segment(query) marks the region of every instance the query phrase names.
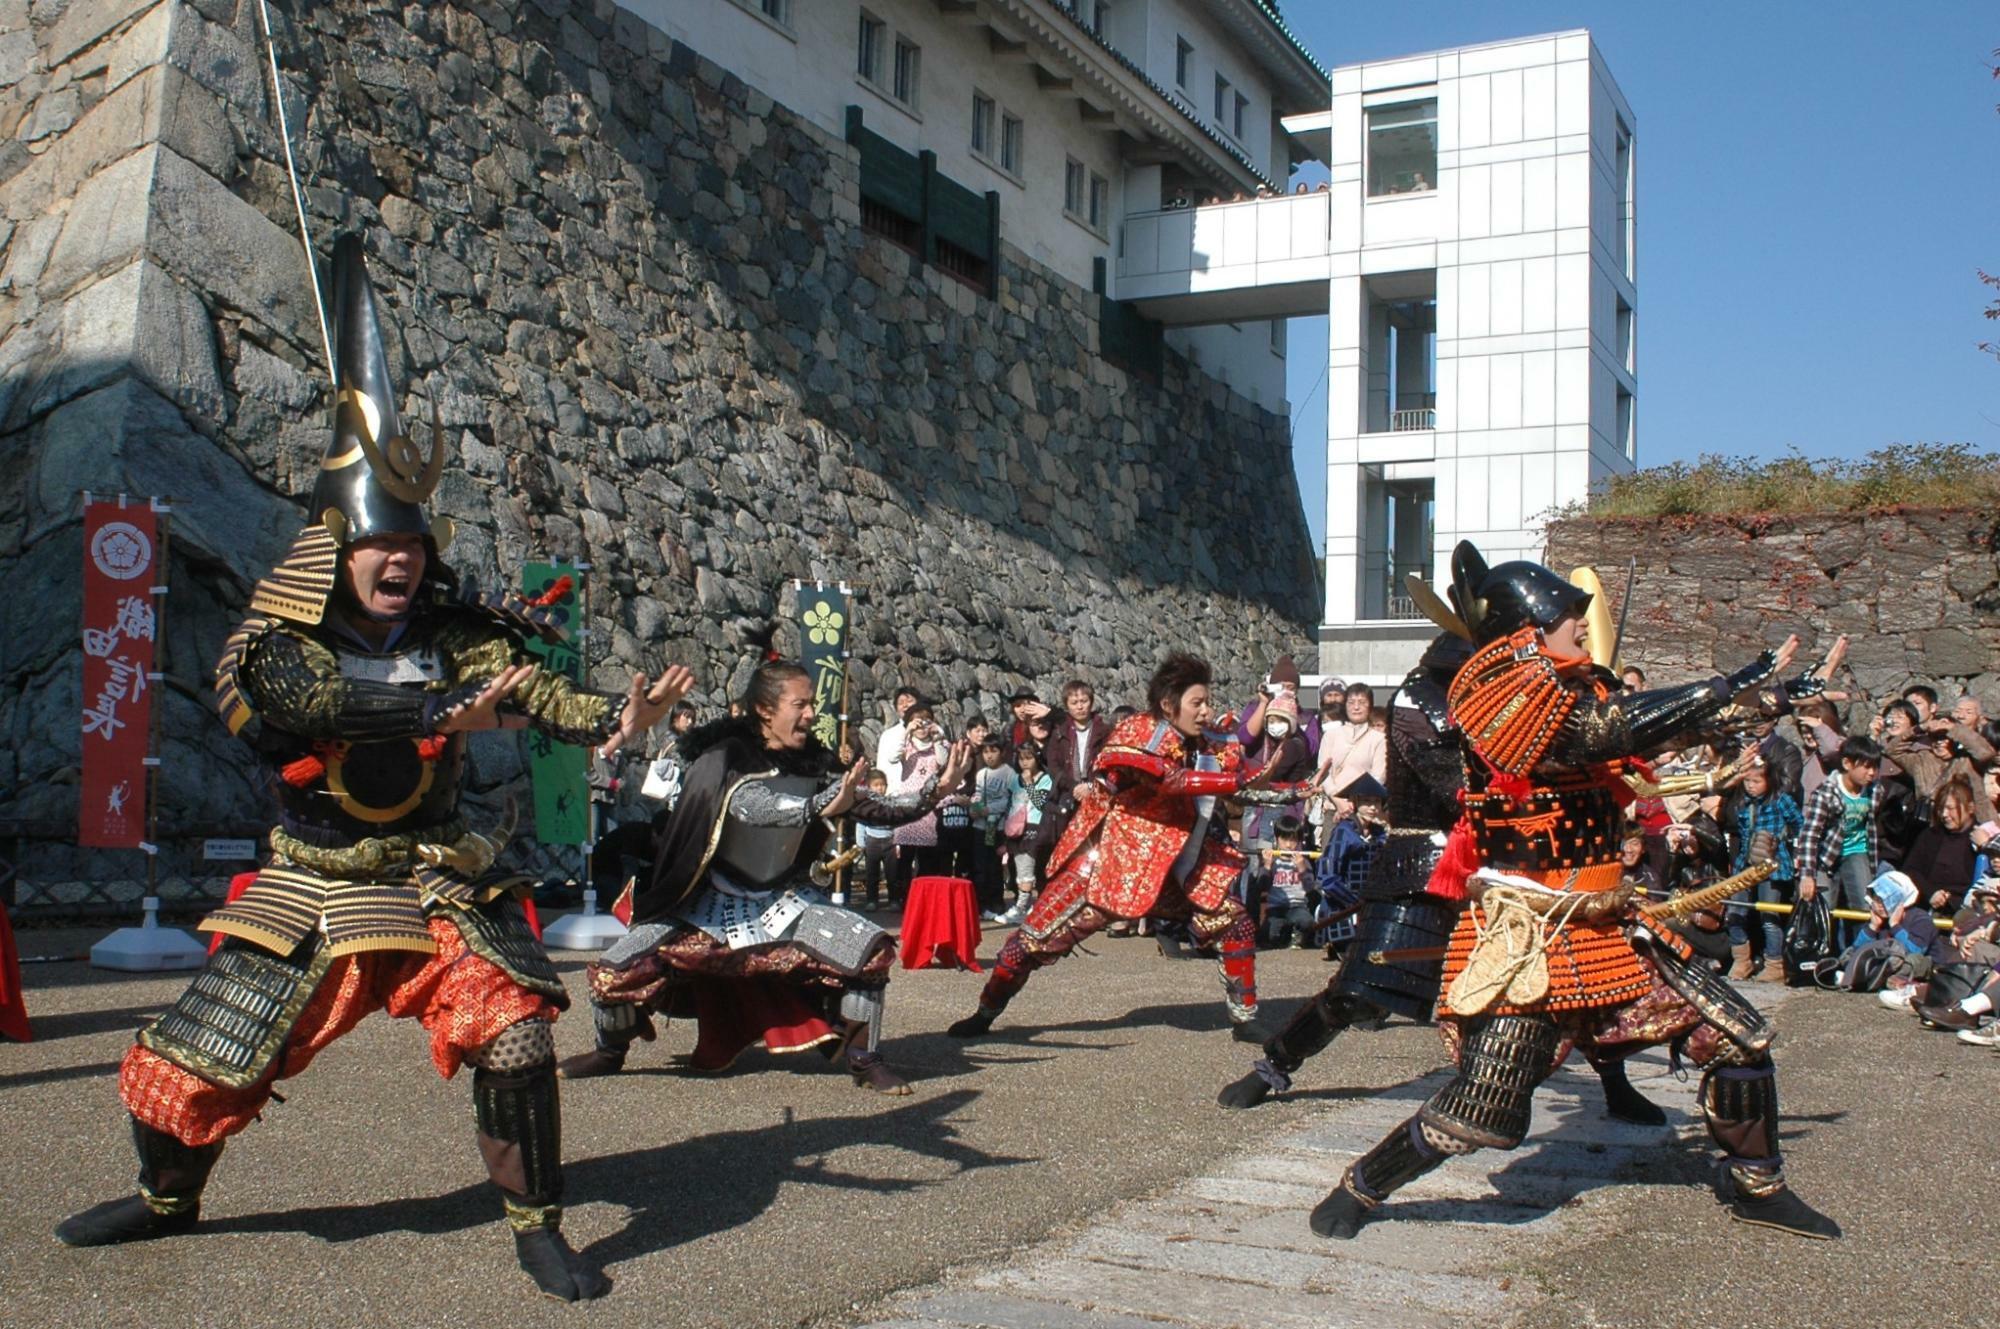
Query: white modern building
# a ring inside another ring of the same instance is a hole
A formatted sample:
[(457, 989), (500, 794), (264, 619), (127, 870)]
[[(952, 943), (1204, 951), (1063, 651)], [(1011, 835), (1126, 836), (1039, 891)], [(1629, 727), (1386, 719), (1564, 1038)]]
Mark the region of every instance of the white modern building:
[(1539, 555), (1545, 516), (1636, 463), (1634, 116), (1586, 31), (1575, 31), (1334, 69), (1329, 111), (1287, 119), (1286, 126), (1332, 173), (1327, 191), (1127, 220), (1118, 296), (1165, 320), (1329, 312), (1326, 598), (1321, 651), (1322, 672), (1379, 684), (1400, 680), (1433, 632), (1404, 589), (1408, 574), (1447, 582), (1450, 549), (1469, 537), (1491, 561)]
[[(1283, 126), (1285, 117), (1325, 110), (1330, 78), (1284, 25), (1277, 5), (1263, 0), (619, 0), (620, 5), (819, 127), (862, 147), (863, 224), (937, 257), (940, 265), (976, 284), (983, 270), (974, 235), (917, 235), (908, 209), (896, 210), (898, 162), (947, 183), (937, 191), (974, 212), (986, 200), (1000, 240), (1078, 285), (1116, 299), (1114, 265), (1124, 217), (1184, 201), (1255, 195), (1281, 188), (1305, 150)], [(1163, 341), (1267, 411), (1286, 410), (1284, 320), (1207, 318), (1164, 330)], [(883, 177), (881, 207), (871, 207), (871, 174)]]

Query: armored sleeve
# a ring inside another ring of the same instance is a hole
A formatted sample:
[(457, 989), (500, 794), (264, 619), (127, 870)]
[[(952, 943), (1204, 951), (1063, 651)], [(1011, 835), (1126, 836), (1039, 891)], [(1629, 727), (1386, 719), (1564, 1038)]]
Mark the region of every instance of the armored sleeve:
[[(602, 743), (618, 730), (625, 703), (624, 697), (584, 689), (559, 672), (543, 667), (504, 704), (507, 711), (525, 718), (530, 726), (562, 742), (588, 746)], [(455, 681), (466, 686), (483, 685), (513, 664), (533, 663), (515, 634), (495, 624), (467, 619), (439, 638), (449, 651)]]
[(341, 674), (335, 653), (323, 645), (287, 630), (269, 631), (248, 646), (235, 676), (249, 706), (271, 725), (304, 738), (364, 742), (422, 737), (431, 733), (438, 697), (422, 688), (347, 678)]
[[(917, 788), (900, 794), (878, 795), (867, 789), (859, 790), (856, 802), (848, 814), (859, 821), (878, 826), (896, 826), (917, 820), (932, 811), (938, 801), (938, 782), (935, 773)], [(827, 806), (838, 796), (840, 781), (836, 780), (816, 796), (814, 801), (819, 809)]]
[(1767, 651), (1741, 670), (1703, 682), (1653, 690), (1601, 701), (1580, 697), (1570, 709), (1551, 746), (1549, 756), (1559, 762), (1578, 765), (1643, 754), (1661, 746), (1679, 732), (1721, 710), (1739, 692), (1768, 679), (1775, 670), (1774, 656)]

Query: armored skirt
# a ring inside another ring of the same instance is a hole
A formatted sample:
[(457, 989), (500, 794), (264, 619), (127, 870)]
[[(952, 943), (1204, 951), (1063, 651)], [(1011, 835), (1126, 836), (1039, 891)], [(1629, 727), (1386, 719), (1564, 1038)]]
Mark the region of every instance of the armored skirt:
[(591, 1001), (601, 1012), (626, 1008), (636, 1022), (650, 1012), (696, 1019), (699, 1033), (689, 1065), (700, 1072), (726, 1070), (744, 1050), (758, 1043), (778, 1054), (839, 1042), (857, 1013), (855, 997), (877, 1006), (895, 957), (894, 938), (862, 915), (831, 906), (810, 886), (757, 891), (738, 888), (712, 871), (709, 884), (666, 921), (637, 926), (588, 968)]

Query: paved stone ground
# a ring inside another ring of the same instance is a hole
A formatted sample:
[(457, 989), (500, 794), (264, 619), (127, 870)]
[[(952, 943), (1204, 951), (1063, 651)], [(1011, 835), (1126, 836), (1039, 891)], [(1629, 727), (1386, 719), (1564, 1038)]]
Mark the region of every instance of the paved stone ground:
[[(1310, 1232), (1304, 1216), (1336, 1183), (1350, 1162), (1403, 1120), (1448, 1077), (1443, 1069), (1378, 1095), (1341, 1104), (1253, 1149), (1215, 1163), (1163, 1194), (1123, 1205), (1077, 1234), (1039, 1245), (1018, 1260), (897, 1299), (868, 1329), (1169, 1325), (1219, 1329), (1240, 1325), (1389, 1329), (1521, 1324), (1537, 1318), (1547, 1298), (1517, 1268), (1532, 1252), (1558, 1246), (1592, 1223), (1586, 1209), (1621, 1185), (1644, 1185), (1657, 1177), (1678, 1133), (1702, 1140), (1693, 1078), (1674, 1078), (1662, 1054), (1647, 1054), (1630, 1068), (1634, 1084), (1671, 1114), (1666, 1128), (1634, 1127), (1605, 1118), (1594, 1074), (1571, 1063), (1537, 1091), (1534, 1135), (1513, 1153), (1481, 1152), (1412, 1182), (1351, 1244), (1324, 1241)], [(1795, 993), (1766, 987), (1757, 994), (1765, 1006), (1783, 1005)]]
[[(1434, 1031), (1407, 1025), (1346, 1037), (1305, 1069), (1295, 1093), (1248, 1114), (1223, 1113), (1212, 1096), (1250, 1057), (1227, 1039), (1212, 965), (1164, 963), (1146, 941), (1109, 941), (1037, 978), (992, 1040), (967, 1047), (934, 1033), (969, 1007), (979, 979), (962, 973), (899, 973), (891, 990), (890, 1053), (918, 1082), (915, 1097), (886, 1101), (858, 1092), (814, 1058), (746, 1057), (738, 1073), (711, 1081), (672, 1072), (692, 1033), (678, 1027), (635, 1055), (634, 1073), (565, 1092), (571, 1236), (612, 1274), (612, 1296), (585, 1309), (535, 1299), (518, 1273), (472, 1147), (467, 1085), (437, 1080), (413, 1024), (371, 1019), (326, 1054), (221, 1160), (199, 1236), (123, 1250), (69, 1252), (47, 1235), (63, 1214), (132, 1184), (112, 1072), (134, 1029), (178, 992), (186, 976), (110, 976), (73, 963), (27, 969), (39, 1042), (0, 1048), (0, 1122), (13, 1152), (0, 1243), (12, 1322), (40, 1326), (277, 1323), (297, 1325), (442, 1323), (980, 1327), (1384, 1325), (1881, 1325), (1880, 1306), (1921, 1286), (1924, 1303), (1977, 1323), (1993, 1296), (1976, 1220), (1998, 1181), (1991, 1143), (2000, 1061), (1860, 999), (1752, 989), (1778, 1009), (1788, 1167), (1803, 1193), (1847, 1225), (1846, 1243), (1809, 1243), (1732, 1224), (1702, 1186), (1708, 1154), (1685, 1084), (1654, 1060), (1634, 1074), (1690, 1140), (1608, 1123), (1588, 1073), (1553, 1078), (1529, 1148), (1457, 1161), (1406, 1190), (1355, 1244), (1319, 1242), (1303, 1219), (1348, 1161), (1429, 1092), (1442, 1058)], [(1265, 953), (1261, 977), (1274, 1019), (1325, 978), (1314, 953)], [(24, 954), (81, 949), (89, 934), (26, 931)], [(561, 1052), (587, 1045), (588, 1022), (572, 1015), (557, 1027)]]

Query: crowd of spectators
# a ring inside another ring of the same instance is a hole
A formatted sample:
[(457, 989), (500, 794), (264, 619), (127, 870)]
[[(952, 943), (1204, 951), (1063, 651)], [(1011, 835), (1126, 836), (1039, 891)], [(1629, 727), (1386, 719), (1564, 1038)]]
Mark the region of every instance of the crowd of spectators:
[[(1759, 885), (1677, 927), (1692, 947), (1738, 980), (1794, 981), (1869, 993), (1969, 1042), (2000, 1047), (1993, 1009), (2000, 994), (2000, 729), (1973, 695), (1943, 703), (1933, 689), (1918, 684), (1882, 704), (1837, 689), (1793, 703), (1775, 689), (1729, 711), (1720, 724), (1651, 762), (1653, 777), (1705, 776), (1661, 789), (1645, 783), (1630, 808), (1621, 854), (1629, 878), (1656, 898), (1694, 890), (1768, 857), (1776, 869)], [(1386, 717), (1370, 684), (1322, 680), (1315, 703), (1305, 705), (1298, 668), (1281, 657), (1251, 696), (1221, 719), (1252, 773), (1270, 768), (1274, 782), (1306, 782), (1311, 792), (1289, 807), (1252, 808), (1226, 827), (1248, 859), (1239, 887), (1266, 944), (1340, 949), (1374, 851), (1385, 837)], [(985, 921), (1015, 925), (1033, 905), (1053, 850), (1075, 811), (1076, 791), (1126, 707), (1106, 712), (1089, 682), (1071, 679), (1050, 704), (1029, 690), (1012, 696), (997, 726), (974, 714), (958, 718), (958, 732), (978, 748), (978, 766), (928, 817), (893, 829), (862, 824), (851, 832), (862, 855), (844, 881), (843, 903), (877, 911), (899, 908), (916, 876), (969, 877)], [(870, 786), (888, 794), (916, 790), (941, 768), (953, 736), (934, 702), (904, 687), (872, 747)], [(646, 776), (648, 796), (668, 804), (679, 780), (670, 745)], [(1626, 667), (1621, 685), (1643, 690), (1644, 672)], [(1833, 911), (1822, 940), (1814, 900)], [(1171, 933), (1161, 947), (1179, 953)]]

